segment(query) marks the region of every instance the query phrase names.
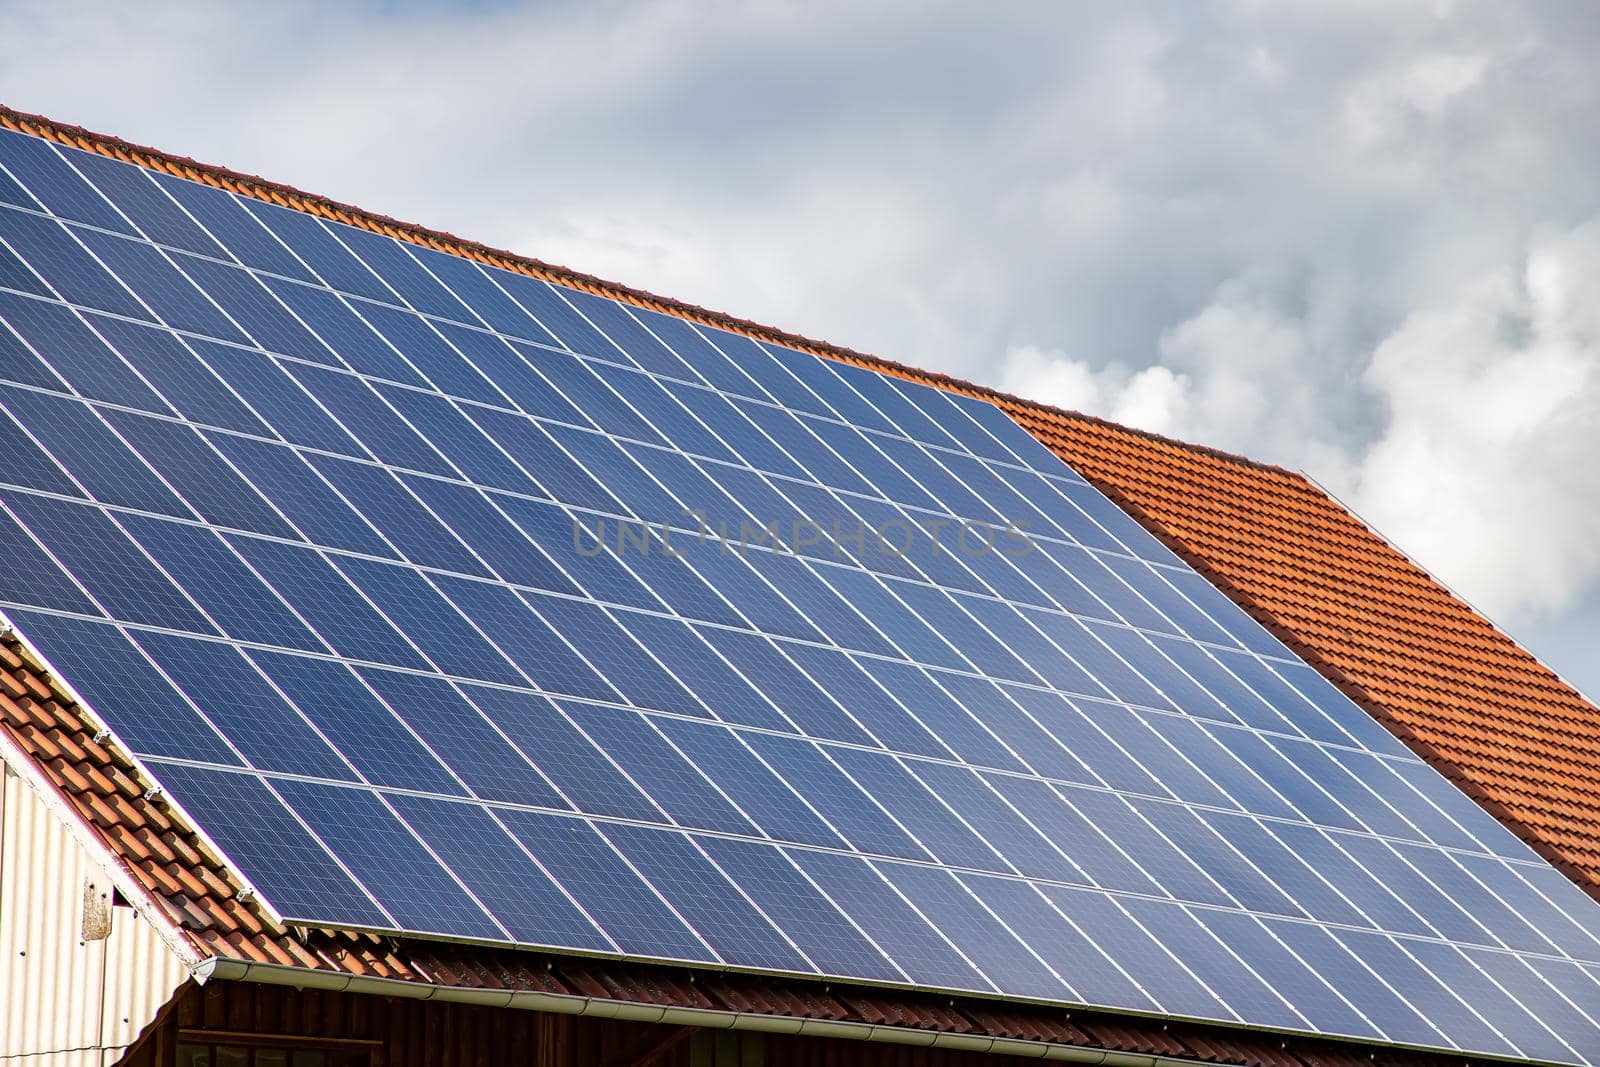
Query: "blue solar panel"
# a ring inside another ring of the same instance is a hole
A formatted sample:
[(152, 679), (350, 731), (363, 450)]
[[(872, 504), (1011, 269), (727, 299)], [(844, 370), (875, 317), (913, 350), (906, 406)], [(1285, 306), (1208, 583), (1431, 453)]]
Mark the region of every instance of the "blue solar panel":
[(1600, 996), (1600, 909), (992, 405), (777, 347), (3, 131), (0, 135), (0, 525), (3, 611), (278, 916), (291, 921), (1078, 1004), (1495, 1055), (1594, 1063)]

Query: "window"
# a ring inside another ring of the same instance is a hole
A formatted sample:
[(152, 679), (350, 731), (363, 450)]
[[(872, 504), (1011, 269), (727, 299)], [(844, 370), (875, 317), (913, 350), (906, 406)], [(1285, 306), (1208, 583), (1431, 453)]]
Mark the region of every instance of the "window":
[(369, 1067), (369, 1055), (367, 1049), (331, 1048), (297, 1044), (292, 1047), (285, 1045), (226, 1043), (184, 1039), (178, 1044), (176, 1052), (176, 1067)]

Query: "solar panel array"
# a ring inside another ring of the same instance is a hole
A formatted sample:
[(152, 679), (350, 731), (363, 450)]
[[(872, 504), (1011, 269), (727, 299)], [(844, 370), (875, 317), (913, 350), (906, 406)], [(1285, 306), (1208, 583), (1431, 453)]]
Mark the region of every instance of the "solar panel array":
[(1600, 910), (993, 405), (774, 346), (36, 139), (0, 132), (0, 605), (276, 914), (289, 921), (1023, 998), (1570, 1063), (1600, 1062)]

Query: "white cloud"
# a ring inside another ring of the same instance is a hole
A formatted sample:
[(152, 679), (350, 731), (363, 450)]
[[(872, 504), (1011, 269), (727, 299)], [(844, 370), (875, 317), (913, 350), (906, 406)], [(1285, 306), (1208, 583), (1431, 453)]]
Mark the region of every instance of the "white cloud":
[(1359, 506), (1404, 547), (1492, 610), (1535, 620), (1600, 618), (1600, 583), (1583, 516), (1599, 513), (1593, 323), (1583, 296), (1597, 291), (1589, 219), (1600, 216), (1599, 23), (1586, 8), (1484, 0), (1436, 4), (1139, 3), (1098, 5), (1022, 2), (1003, 18), (974, 22), (969, 5), (904, 0), (747, 6), (687, 0), (450, 4), (384, 0), (345, 5), (172, 2), (111, 6), (80, 0), (0, 0), (0, 101), (229, 165), (671, 295), (1112, 418), (1305, 469)]
[(1113, 418), (1128, 425), (1171, 434), (1181, 425), (1191, 402), (1188, 394), (1189, 379), (1162, 366), (1152, 366), (1134, 373), (1127, 382), (1113, 410)]
[[(1515, 267), (1487, 271), (1442, 300), (1413, 312), (1368, 352), (1343, 361), (1320, 345), (1311, 312), (1295, 319), (1280, 312), (1244, 281), (1226, 284), (1208, 305), (1162, 337), (1159, 363), (1135, 371), (1117, 361), (1099, 366), (1036, 346), (1013, 347), (1001, 367), (1001, 386), (1044, 402), (1310, 470), (1397, 544), (1486, 611), (1503, 622), (1521, 622), (1574, 608), (1600, 585), (1600, 542), (1594, 517), (1600, 504), (1600, 303), (1600, 224), (1599, 217), (1572, 230), (1541, 235)], [(1326, 396), (1351, 374), (1382, 420), (1371, 439), (1342, 440)]]
[(1378, 347), (1364, 377), (1389, 408), (1389, 424), (1361, 461), (1355, 492), (1357, 508), (1439, 575), (1496, 617), (1511, 620), (1572, 608), (1600, 579), (1600, 543), (1594, 520), (1600, 491), (1600, 315), (1600, 218), (1573, 230), (1537, 240), (1520, 271), (1494, 271), (1465, 288), (1450, 302), (1418, 311)]
[(1238, 283), (1231, 283), (1202, 310), (1166, 333), (1159, 346), (1162, 363), (1185, 372), (1193, 382), (1185, 434), (1223, 448), (1260, 453), (1292, 462), (1302, 459), (1295, 442), (1313, 427), (1317, 408), (1313, 399), (1312, 348), (1303, 326)]
[(1489, 67), (1490, 57), (1483, 52), (1462, 54), (1432, 53), (1408, 58), (1395, 69), (1380, 71), (1359, 83), (1345, 103), (1345, 120), (1353, 138), (1360, 143), (1372, 143), (1402, 134), (1411, 119), (1435, 119), (1458, 97), (1480, 83)]
[(1000, 368), (1000, 387), (1037, 400), (1145, 429), (1293, 466), (1303, 466), (1324, 455), (1335, 428), (1323, 402), (1328, 367), (1311, 326), (1285, 313), (1248, 281), (1236, 280), (1223, 284), (1206, 306), (1162, 334), (1156, 352), (1159, 362), (1137, 369), (1117, 360), (1096, 364), (1032, 344), (1010, 348)]
[(1189, 378), (1158, 365), (1131, 372), (1124, 364), (1114, 363), (1095, 368), (1062, 352), (1028, 345), (1010, 349), (1001, 365), (998, 384), (1003, 389), (1062, 409), (1101, 416), (1129, 426), (1170, 435), (1181, 434), (1189, 404)]

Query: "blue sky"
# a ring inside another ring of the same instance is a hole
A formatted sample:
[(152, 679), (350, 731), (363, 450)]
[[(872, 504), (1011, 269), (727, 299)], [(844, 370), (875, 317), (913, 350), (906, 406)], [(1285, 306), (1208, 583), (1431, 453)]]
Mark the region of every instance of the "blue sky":
[(68, 0), (0, 0), (0, 101), (277, 180), (631, 284), (1071, 407), (1304, 470), (1592, 696), (1600, 689), (1600, 171), (1600, 22), (1585, 3), (1016, 3), (999, 10), (940, 3), (647, 3), (81, 4)]

